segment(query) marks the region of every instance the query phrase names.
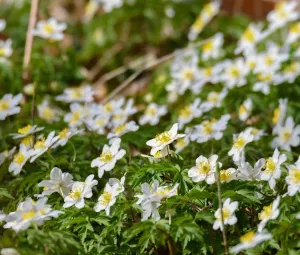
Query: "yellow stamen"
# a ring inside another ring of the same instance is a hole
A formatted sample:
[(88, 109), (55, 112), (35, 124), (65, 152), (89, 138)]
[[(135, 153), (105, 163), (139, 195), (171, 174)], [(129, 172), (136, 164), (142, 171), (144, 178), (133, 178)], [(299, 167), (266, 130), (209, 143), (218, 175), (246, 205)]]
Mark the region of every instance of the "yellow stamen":
[(200, 161), (197, 165), (198, 166), (196, 166), (199, 173), (199, 174), (204, 175), (208, 174), (210, 172), (211, 168), (211, 167), (208, 161), (202, 160), (204, 161)]
[(23, 215), (21, 216), (23, 220), (28, 220), (34, 217), (35, 216), (35, 212), (33, 210), (26, 212), (21, 214)]
[(21, 164), (24, 162), (25, 158), (25, 156), (21, 153), (20, 152), (18, 153), (14, 156), (13, 162), (20, 165)]
[(271, 217), (273, 213), (272, 206), (272, 204), (268, 205), (270, 206), (264, 206), (262, 211), (261, 212), (258, 217), (260, 219), (258, 220), (263, 220), (267, 219)]
[(160, 134), (155, 137), (156, 139), (157, 140), (163, 144), (169, 142), (171, 139), (171, 135), (169, 131), (166, 131)]
[[(7, 100), (2, 99), (1, 101), (0, 99), (0, 111), (2, 111), (6, 110), (10, 108), (10, 102)], [(1, 53), (0, 51), (0, 55), (1, 57)]]
[(113, 157), (113, 156), (111, 152), (103, 152), (100, 156), (100, 160), (103, 162), (107, 163), (111, 161)]
[(243, 148), (246, 143), (246, 140), (242, 137), (238, 137), (234, 142), (233, 146), (237, 149), (239, 149)]
[(63, 129), (63, 130), (59, 132), (59, 137), (60, 139), (64, 139), (67, 138), (69, 130), (67, 129), (69, 128), (67, 128)]
[(26, 134), (29, 132), (32, 127), (31, 125), (28, 125), (22, 128), (18, 129), (18, 133), (21, 134), (25, 135)]
[(252, 231), (249, 232), (240, 237), (240, 241), (243, 243), (248, 243), (252, 242), (255, 236), (255, 233)]
[(35, 149), (43, 149), (45, 146), (45, 137), (42, 138), (38, 141), (35, 143), (34, 148)]

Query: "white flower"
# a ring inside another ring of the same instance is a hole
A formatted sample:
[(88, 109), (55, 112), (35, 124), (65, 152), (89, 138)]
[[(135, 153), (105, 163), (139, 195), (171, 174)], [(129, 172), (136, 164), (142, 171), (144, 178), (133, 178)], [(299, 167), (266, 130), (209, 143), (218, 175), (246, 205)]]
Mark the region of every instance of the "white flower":
[(223, 100), (227, 95), (228, 93), (226, 89), (223, 89), (222, 91), (218, 93), (219, 92), (209, 92), (207, 98), (208, 99), (201, 104), (201, 108), (203, 112), (207, 112), (214, 108), (218, 108), (220, 107)]
[(221, 212), (220, 208), (216, 211), (214, 215), (216, 219), (216, 220), (213, 225), (213, 229), (215, 230), (219, 229), (222, 231), (223, 231), (222, 220), (222, 216), (223, 214), (223, 221), (224, 225), (232, 225), (236, 224), (237, 220), (237, 219), (234, 213), (238, 207), (238, 202), (231, 202), (230, 198), (227, 198), (223, 204), (222, 213), (222, 215), (221, 216)]
[(288, 175), (286, 178), (286, 182), (288, 185), (288, 190), (287, 194), (290, 196), (294, 196), (296, 193), (300, 191), (300, 156), (297, 161), (296, 161), (294, 165), (287, 165), (287, 167), (289, 171)]
[(194, 41), (198, 36), (199, 34), (203, 29), (207, 23), (209, 23), (212, 18), (219, 12), (220, 8), (220, 2), (218, 1), (211, 1), (211, 2), (205, 5), (202, 10), (200, 14), (194, 23), (191, 27), (189, 32), (188, 37), (190, 41)]
[(181, 109), (180, 108), (178, 120), (179, 125), (179, 129), (181, 129), (185, 126), (184, 125), (192, 121), (193, 118), (197, 118), (201, 116), (202, 115), (202, 111), (200, 106), (201, 100), (198, 98), (196, 98), (193, 103), (185, 106)]
[(235, 161), (239, 161), (241, 156), (241, 154), (244, 150), (244, 147), (249, 143), (253, 141), (254, 137), (251, 133), (250, 129), (246, 130), (237, 135), (234, 135), (234, 139), (233, 146), (229, 152), (228, 153), (229, 156), (233, 156), (233, 160)]
[(21, 144), (20, 143), (20, 148), (18, 153), (14, 155), (14, 156), (13, 160), (9, 166), (9, 172), (13, 172), (14, 175), (16, 175), (20, 173), (23, 167), (27, 161), (32, 155), (32, 150), (28, 150), (25, 145)]
[(119, 150), (121, 141), (121, 139), (117, 138), (115, 138), (112, 143), (113, 144), (109, 147), (108, 145), (104, 145), (101, 155), (97, 158), (92, 161), (91, 163), (91, 167), (98, 167), (98, 175), (100, 179), (103, 175), (105, 170), (106, 171), (111, 171), (114, 167), (117, 161), (121, 159), (126, 153), (127, 152), (123, 149)]
[(253, 141), (256, 141), (260, 140), (261, 137), (265, 135), (264, 130), (261, 130), (254, 127), (249, 127), (244, 131), (250, 130), (250, 134), (253, 135)]
[(122, 178), (121, 176), (121, 180), (119, 180), (115, 178), (110, 178), (108, 182), (109, 185), (113, 187), (114, 186), (116, 187), (116, 191), (115, 191), (117, 195), (118, 195), (124, 191), (125, 180), (126, 172), (125, 174)]
[(85, 120), (85, 123), (89, 131), (94, 131), (98, 134), (105, 134), (105, 129), (107, 126), (109, 122), (110, 117), (107, 115), (97, 115), (96, 117)]
[(51, 146), (51, 148), (55, 148), (59, 146), (65, 146), (67, 142), (68, 142), (70, 138), (77, 134), (79, 134), (83, 132), (83, 130), (70, 129), (66, 128), (62, 130), (61, 130), (58, 135), (57, 137), (58, 137), (57, 141)]
[(272, 157), (269, 157), (266, 161), (266, 163), (264, 167), (266, 169), (262, 172), (261, 176), (261, 180), (265, 180), (269, 182), (270, 189), (271, 187), (273, 190), (276, 184), (276, 180), (280, 178), (281, 174), (281, 164), (285, 162), (286, 160), (287, 159), (285, 154), (281, 154), (280, 156), (280, 152), (276, 148)]
[(150, 154), (153, 155), (155, 155), (157, 151), (159, 151), (161, 150), (170, 144), (174, 141), (185, 136), (185, 134), (177, 134), (178, 128), (178, 123), (175, 123), (169, 131), (166, 131), (158, 135), (153, 139), (150, 140), (146, 142), (147, 145), (152, 147)]
[(0, 62), (6, 62), (8, 58), (12, 55), (13, 51), (12, 46), (11, 48), (12, 41), (9, 39), (5, 41), (1, 40), (0, 41)]
[(44, 129), (44, 127), (37, 127), (37, 125), (31, 126), (32, 125), (28, 125), (26, 126), (18, 129), (18, 133), (14, 134), (16, 133), (11, 134), (13, 137), (13, 139), (23, 138), (33, 134), (40, 131)]
[(138, 198), (138, 200), (135, 204), (140, 204), (143, 210), (142, 217), (142, 221), (144, 221), (148, 219), (151, 215), (155, 220), (159, 220), (161, 218), (157, 209), (161, 204), (161, 200), (173, 196), (177, 195), (177, 192), (178, 184), (174, 185), (172, 188), (165, 186), (163, 186), (159, 187), (159, 183), (156, 179), (152, 185), (152, 187), (147, 183), (142, 184), (141, 187), (143, 194), (134, 196)]
[(291, 21), (293, 21), (299, 18), (300, 14), (297, 8), (298, 3), (295, 1), (279, 1), (275, 6), (274, 10), (270, 12), (267, 16), (267, 20), (269, 21), (269, 29), (272, 30), (282, 27), (287, 23)]
[(297, 61), (293, 61), (292, 63), (285, 67), (281, 73), (277, 73), (274, 78), (274, 85), (277, 85), (286, 82), (290, 83), (294, 83), (296, 79), (300, 74), (300, 65)]
[(211, 58), (215, 59), (219, 57), (221, 54), (221, 49), (224, 41), (223, 34), (219, 33), (217, 33), (210, 39), (201, 46), (202, 52), (201, 56), (204, 61), (205, 59), (205, 61)]
[(1, 252), (0, 254), (3, 255), (20, 255), (20, 254), (16, 249), (12, 248), (3, 248), (2, 247)]
[(61, 194), (64, 197), (68, 195), (71, 189), (73, 182), (73, 176), (69, 173), (62, 173), (61, 169), (54, 167), (51, 171), (50, 176), (50, 180), (45, 180), (41, 181), (38, 185), (40, 187), (44, 187), (44, 190), (40, 196), (50, 195), (51, 194), (57, 192)]
[(225, 86), (228, 88), (232, 88), (236, 86), (240, 87), (246, 85), (246, 75), (248, 74), (249, 70), (246, 65), (244, 59), (240, 58), (239, 58), (234, 61), (228, 61), (225, 68), (224, 73), (220, 75), (221, 80), (225, 82)]
[(113, 139), (119, 137), (120, 137), (126, 133), (130, 132), (134, 132), (138, 130), (139, 128), (139, 126), (133, 121), (129, 121), (128, 123), (122, 124), (121, 125), (114, 128), (113, 128), (112, 132), (108, 133), (107, 138), (109, 139)]
[(242, 121), (244, 121), (249, 118), (250, 115), (252, 111), (253, 104), (251, 99), (249, 97), (248, 100), (247, 98), (239, 108), (239, 119)]
[[(142, 157), (148, 158), (151, 163), (156, 162), (170, 154), (170, 153), (167, 147), (164, 147), (162, 150), (158, 151), (153, 155), (149, 156), (150, 155), (141, 154)], [(178, 141), (184, 138), (181, 138), (176, 141)]]
[(294, 121), (292, 117), (288, 117), (284, 125), (277, 128), (276, 132), (279, 136), (275, 137), (271, 144), (273, 148), (279, 147), (280, 148), (284, 150), (290, 151), (291, 150), (291, 146), (293, 147), (297, 147), (300, 143), (300, 125), (295, 126), (295, 125)]
[(92, 193), (92, 187), (98, 184), (98, 180), (93, 180), (94, 176), (95, 175), (90, 175), (86, 178), (85, 182), (74, 182), (72, 186), (71, 192), (64, 199), (64, 203), (63, 207), (66, 208), (70, 207), (74, 205), (79, 209), (83, 208), (84, 206), (84, 199), (87, 198), (91, 198), (93, 194)]
[(5, 120), (7, 116), (14, 115), (20, 112), (21, 108), (18, 106), (20, 103), (23, 97), (22, 98), (22, 94), (17, 94), (19, 95), (14, 96), (11, 94), (5, 94), (0, 101), (0, 120)]
[[(185, 133), (186, 134), (185, 137), (181, 138), (177, 140), (176, 141), (174, 145), (175, 149), (176, 149), (175, 152), (176, 153), (178, 154), (180, 152), (189, 145), (190, 141), (191, 134), (191, 130), (190, 128), (186, 128)], [(167, 148), (166, 146), (165, 148)]]
[(137, 111), (137, 110), (133, 105), (133, 99), (129, 99), (127, 103), (124, 107), (124, 109), (121, 108), (116, 110), (113, 114), (111, 120), (111, 126), (116, 127), (121, 125), (127, 122), (129, 116), (130, 116), (136, 113)]
[(90, 85), (85, 84), (78, 87), (71, 88), (67, 88), (65, 89), (63, 94), (56, 97), (57, 102), (58, 101), (61, 101), (69, 103), (76, 102), (83, 102), (88, 103), (93, 101), (93, 97), (95, 93)]
[(280, 200), (280, 196), (278, 196), (270, 205), (266, 206), (264, 206), (262, 211), (259, 214), (258, 218), (261, 220), (259, 224), (258, 225), (258, 232), (262, 232), (265, 226), (269, 220), (273, 220), (277, 218), (279, 216), (280, 212), (278, 208)]
[(105, 210), (107, 216), (108, 215), (109, 217), (110, 213), (110, 207), (115, 204), (118, 193), (116, 192), (117, 186), (111, 185), (107, 183), (105, 186), (103, 194), (98, 198), (98, 201), (95, 206), (94, 209), (96, 212), (101, 212), (99, 211)]
[(6, 150), (1, 153), (0, 154), (0, 167), (4, 162), (5, 160), (11, 158), (14, 153), (16, 149), (16, 147), (13, 147), (12, 149), (8, 151), (9, 150)]
[(220, 179), (221, 183), (226, 182), (228, 182), (232, 180), (236, 179), (237, 171), (237, 170), (233, 168), (230, 168), (226, 169), (220, 170), (219, 175), (220, 173)]
[(273, 129), (273, 134), (278, 134), (278, 130), (283, 124), (285, 117), (286, 117), (287, 107), (288, 100), (286, 99), (279, 99), (279, 107), (274, 110), (273, 114), (272, 123), (275, 125)]
[(64, 121), (68, 123), (69, 127), (73, 128), (78, 127), (83, 124), (86, 116), (87, 116), (88, 112), (88, 110), (86, 106), (83, 106), (77, 103), (72, 103), (70, 106), (70, 108), (71, 112), (64, 115)]
[(261, 30), (261, 26), (256, 24), (250, 24), (246, 29), (239, 40), (237, 48), (235, 50), (235, 54), (243, 53), (248, 56), (249, 54), (253, 54), (255, 52), (255, 48), (256, 44), (264, 38), (263, 34)]
[(6, 26), (6, 21), (2, 19), (0, 19), (0, 32), (4, 30)]
[(52, 210), (51, 206), (47, 204), (47, 198), (43, 197), (34, 202), (31, 198), (28, 198), (23, 202), (18, 205), (16, 212), (12, 212), (8, 214), (5, 220), (7, 223), (2, 227), (7, 228), (11, 228), (18, 233), (20, 230), (24, 230), (28, 228), (33, 222), (41, 226), (44, 221), (49, 219), (58, 217), (62, 212), (60, 211)]
[(220, 140), (223, 136), (223, 132), (226, 128), (231, 115), (227, 114), (224, 114), (219, 120), (215, 120), (215, 119), (203, 121), (200, 125), (196, 125), (194, 130), (192, 131), (191, 138), (192, 141), (196, 141), (199, 143), (203, 143), (213, 139), (218, 140)]
[(119, 99), (110, 101), (101, 107), (103, 107), (103, 112), (108, 115), (111, 116), (112, 116), (121, 109), (121, 108), (124, 104), (125, 103), (125, 99), (122, 97)]
[(43, 100), (43, 102), (37, 106), (38, 113), (39, 117), (49, 123), (52, 123), (60, 120), (60, 116), (62, 113), (62, 111), (58, 108), (51, 105), (50, 105), (48, 100)]
[(148, 123), (153, 126), (158, 124), (161, 117), (167, 114), (167, 107), (164, 105), (158, 105), (155, 103), (150, 103), (147, 107), (143, 116), (140, 118), (139, 123), (140, 125), (144, 125)]
[(273, 82), (275, 78), (274, 73), (274, 71), (270, 70), (272, 71), (264, 72), (260, 72), (256, 74), (257, 82), (256, 81), (253, 87), (253, 91), (259, 91), (267, 95), (270, 93), (270, 87)]
[(64, 23), (58, 23), (56, 19), (54, 18), (50, 18), (46, 21), (41, 21), (37, 22), (36, 29), (33, 30), (33, 33), (35, 36), (39, 36), (43, 38), (51, 40), (58, 41), (62, 40), (64, 36), (63, 32), (67, 27), (68, 26)]
[(240, 238), (241, 243), (240, 243), (237, 245), (232, 247), (230, 250), (231, 253), (238, 253), (243, 250), (247, 249), (252, 248), (263, 242), (272, 238), (272, 234), (271, 234), (267, 232), (256, 233), (252, 231), (249, 232), (242, 236)]
[(203, 156), (199, 156), (196, 160), (196, 166), (192, 167), (188, 172), (188, 176), (191, 178), (193, 182), (198, 182), (203, 181), (205, 180), (207, 184), (211, 184), (215, 183), (216, 179), (217, 164), (221, 167), (221, 163), (217, 163), (218, 156), (219, 155), (212, 155), (211, 157), (207, 158)]
[(23, 91), (26, 95), (31, 96), (33, 96), (35, 92), (35, 85), (32, 83), (28, 83), (30, 84), (26, 84), (23, 88)]
[(104, 11), (106, 12), (110, 12), (114, 9), (116, 8), (120, 8), (123, 4), (123, 0), (99, 0), (100, 3), (102, 3)]
[(35, 143), (34, 148), (32, 152), (32, 158), (30, 159), (30, 163), (34, 162), (36, 158), (37, 158), (47, 151), (59, 138), (58, 136), (55, 136), (55, 131), (53, 131), (46, 137), (48, 138), (43, 137)]
[(237, 174), (237, 179), (251, 181), (261, 180), (261, 172), (262, 168), (266, 165), (266, 163), (265, 159), (259, 159), (255, 164), (253, 168), (248, 162), (242, 162), (242, 163), (238, 165)]

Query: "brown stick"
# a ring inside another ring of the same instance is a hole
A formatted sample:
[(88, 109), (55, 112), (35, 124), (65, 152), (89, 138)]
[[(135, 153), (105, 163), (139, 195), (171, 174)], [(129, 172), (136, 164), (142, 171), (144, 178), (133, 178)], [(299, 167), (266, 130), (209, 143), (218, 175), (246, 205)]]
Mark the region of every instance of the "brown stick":
[(31, 5), (29, 21), (26, 37), (26, 39), (25, 52), (23, 62), (23, 70), (24, 68), (23, 75), (23, 79), (28, 79), (28, 72), (27, 70), (30, 62), (32, 49), (33, 41), (33, 34), (32, 32), (34, 28), (36, 22), (39, 0), (33, 0), (31, 1)]
[[(100, 102), (104, 104), (111, 100), (130, 84), (141, 74), (145, 71), (149, 70), (161, 64), (173, 59), (178, 51), (175, 51), (158, 59), (151, 62), (147, 64), (142, 68), (134, 73), (129, 77), (119, 86), (111, 92), (108, 96), (108, 97), (105, 98)], [(210, 40), (212, 39), (210, 38), (207, 39), (199, 42), (195, 44), (192, 44), (181, 50), (181, 51), (185, 51), (190, 50), (193, 48), (198, 47)]]

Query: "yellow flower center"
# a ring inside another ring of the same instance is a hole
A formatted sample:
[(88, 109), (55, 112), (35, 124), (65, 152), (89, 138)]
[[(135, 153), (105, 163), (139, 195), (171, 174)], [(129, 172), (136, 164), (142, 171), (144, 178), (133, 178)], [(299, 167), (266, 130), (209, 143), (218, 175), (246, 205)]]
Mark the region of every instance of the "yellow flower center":
[(49, 107), (45, 107), (42, 113), (42, 114), (44, 118), (44, 119), (49, 121), (54, 119), (55, 115), (54, 111)]
[(27, 147), (32, 147), (34, 142), (34, 139), (32, 135), (30, 135), (26, 137), (21, 140), (21, 144), (23, 144)]
[(234, 142), (233, 146), (235, 147), (233, 148), (239, 149), (243, 148), (246, 143), (246, 140), (242, 137), (238, 137)]
[(69, 130), (67, 129), (69, 128), (67, 128), (63, 129), (63, 130), (59, 132), (59, 137), (60, 139), (64, 139), (67, 138)]
[(23, 220), (28, 220), (34, 217), (35, 216), (35, 212), (33, 210), (26, 212), (21, 214), (23, 215), (21, 216)]
[(123, 132), (126, 128), (126, 124), (123, 124), (119, 126), (114, 129), (114, 132), (117, 134), (119, 134)]
[(5, 57), (6, 55), (6, 49), (3, 47), (1, 47), (0, 50), (0, 57)]
[(155, 116), (157, 112), (157, 110), (153, 107), (149, 108), (146, 110), (146, 115)]
[[(226, 220), (230, 217), (231, 213), (229, 209), (225, 208), (222, 209), (223, 219)], [(220, 211), (219, 209), (219, 214), (216, 218), (217, 221), (221, 221), (222, 220)]]
[(156, 136), (156, 140), (157, 140), (162, 143), (162, 144), (167, 143), (171, 140), (171, 135), (169, 131), (166, 131)]
[(265, 173), (270, 174), (274, 173), (274, 172), (276, 169), (276, 165), (273, 159), (272, 158), (268, 158), (265, 165)]
[(280, 108), (278, 108), (274, 110), (272, 121), (273, 124), (277, 124), (279, 120), (279, 117), (281, 112)]
[(205, 5), (203, 9), (203, 13), (209, 16), (213, 16), (214, 14), (214, 9), (212, 4), (208, 4), (206, 5)]
[(300, 34), (300, 23), (297, 23), (293, 25), (290, 30), (291, 33)]
[(291, 64), (284, 69), (284, 72), (287, 73), (293, 73), (297, 72), (299, 68), (297, 63), (295, 62)]
[(299, 184), (300, 182), (300, 169), (294, 168), (293, 168), (290, 173), (289, 175), (290, 175), (292, 183), (295, 184)]
[(81, 187), (77, 187), (68, 195), (74, 200), (79, 200), (81, 197), (83, 190), (83, 188)]
[(202, 49), (203, 49), (204, 52), (208, 52), (212, 51), (214, 47), (213, 48), (214, 45), (212, 40), (210, 40), (204, 44), (203, 45)]
[(252, 128), (250, 133), (253, 135), (254, 135), (258, 134), (259, 130), (256, 128)]
[(34, 146), (34, 149), (44, 149), (45, 147), (45, 137), (43, 137), (43, 138), (36, 142)]
[(100, 160), (106, 163), (110, 162), (112, 160), (113, 156), (111, 152), (103, 152), (100, 156)]
[(221, 170), (220, 173), (220, 180), (223, 181), (228, 181), (230, 178), (232, 174), (229, 170)]
[(204, 175), (208, 174), (210, 172), (211, 168), (211, 167), (208, 161), (200, 161), (197, 166), (196, 166), (199, 173), (199, 174)]
[(13, 162), (20, 165), (21, 164), (24, 162), (25, 158), (25, 156), (21, 153), (20, 152), (18, 153), (14, 156)]
[(182, 148), (186, 146), (186, 143), (184, 138), (179, 138), (181, 139), (178, 139), (175, 145), (176, 148)]
[(248, 64), (248, 65), (251, 70), (255, 68), (256, 66), (256, 62), (253, 60), (249, 60), (247, 64)]
[(73, 112), (72, 117), (70, 123), (74, 124), (75, 123), (79, 121), (81, 116), (81, 112), (82, 114), (81, 110), (76, 110), (78, 111)]
[(96, 125), (102, 126), (104, 123), (104, 119), (100, 119), (96, 120)]
[(258, 220), (263, 220), (267, 219), (271, 217), (273, 213), (272, 206), (272, 204), (268, 205), (270, 206), (264, 206), (262, 211), (261, 212), (258, 217), (260, 219)]
[(200, 16), (199, 19), (198, 17), (192, 26), (192, 29), (198, 31), (196, 32), (200, 32), (203, 28), (205, 24), (201, 18)]
[(190, 81), (193, 80), (194, 76), (194, 72), (190, 69), (188, 68), (184, 70), (182, 76), (183, 74), (183, 79), (186, 80)]
[(247, 113), (247, 109), (245, 105), (241, 105), (239, 108), (239, 115), (243, 115), (243, 114)]
[(240, 241), (243, 243), (251, 243), (253, 240), (255, 236), (255, 233), (252, 231), (249, 232), (240, 237)]
[(257, 75), (257, 79), (264, 82), (270, 82), (272, 80), (272, 76), (269, 72), (269, 74), (258, 73)]
[(213, 119), (210, 121), (203, 121), (202, 124), (203, 128), (203, 132), (208, 135), (212, 133), (213, 129), (213, 125), (216, 121), (217, 120)]
[(273, 56), (272, 56), (268, 55), (270, 56), (265, 56), (264, 58), (264, 62), (267, 66), (271, 66), (274, 62), (274, 60)]
[(217, 102), (219, 98), (219, 93), (213, 92), (214, 93), (210, 93), (207, 100), (208, 102), (217, 103)]
[(187, 117), (191, 116), (192, 112), (191, 108), (188, 104), (188, 106), (186, 106), (182, 109), (180, 110), (179, 115), (180, 118), (189, 118)]
[(204, 76), (209, 77), (211, 77), (213, 73), (213, 68), (211, 67), (207, 67), (209, 68), (205, 68), (203, 72)]
[(236, 67), (233, 67), (229, 68), (229, 74), (234, 78), (236, 78), (240, 76), (240, 70)]
[(255, 40), (255, 35), (253, 30), (249, 27), (250, 28), (247, 28), (242, 36), (242, 39), (250, 42), (254, 42)]
[(112, 198), (112, 194), (109, 192), (107, 192), (105, 191), (102, 196), (101, 203), (101, 204), (106, 205), (108, 205)]
[(282, 140), (286, 142), (290, 139), (291, 135), (291, 132), (288, 130), (284, 130), (281, 135), (282, 135)]
[[(10, 104), (9, 100), (2, 100), (4, 99), (0, 100), (0, 111), (3, 111), (9, 109), (10, 105)], [(0, 55), (1, 57), (1, 53)]]
[(108, 104), (105, 104), (104, 108), (106, 112), (111, 112), (112, 110), (112, 104), (110, 103), (106, 103)]
[(52, 34), (55, 30), (53, 26), (54, 25), (52, 25), (48, 23), (44, 24), (43, 28), (42, 28), (44, 32), (48, 34)]
[(31, 130), (32, 126), (30, 125), (28, 125), (22, 128), (19, 128), (18, 131), (19, 134), (21, 134), (25, 135), (26, 134)]

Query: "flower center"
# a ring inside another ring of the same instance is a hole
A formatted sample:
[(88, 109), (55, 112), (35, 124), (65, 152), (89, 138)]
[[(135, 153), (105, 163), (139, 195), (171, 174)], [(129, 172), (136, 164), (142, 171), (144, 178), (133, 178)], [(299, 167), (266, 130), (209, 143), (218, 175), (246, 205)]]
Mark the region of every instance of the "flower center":
[(273, 159), (272, 158), (268, 158), (266, 163), (265, 166), (265, 173), (270, 174), (274, 173), (274, 172), (276, 169), (276, 165)]
[(74, 200), (79, 200), (81, 197), (83, 190), (83, 188), (81, 187), (76, 187), (70, 194), (69, 196)]
[(180, 109), (179, 116), (181, 118), (186, 118), (190, 116), (191, 116), (192, 112), (191, 107), (189, 106), (185, 106), (181, 111)]
[(204, 76), (209, 77), (211, 77), (213, 73), (213, 68), (211, 67), (207, 67), (209, 68), (205, 68), (203, 72)]
[(273, 213), (272, 206), (272, 204), (268, 206), (264, 206), (262, 212), (260, 213), (258, 218), (260, 219), (258, 220), (263, 220), (267, 219), (271, 217)]
[[(229, 209), (225, 208), (222, 209), (223, 219), (226, 220), (230, 217), (231, 214)], [(220, 211), (219, 209), (219, 213), (217, 217), (216, 218), (217, 221), (221, 221), (222, 220)]]
[(268, 82), (272, 80), (272, 76), (273, 75), (269, 74), (258, 73), (257, 76), (257, 78), (259, 81)]
[(112, 104), (110, 103), (106, 103), (108, 104), (105, 104), (104, 108), (106, 112), (111, 112), (112, 110)]
[(203, 128), (203, 132), (208, 135), (212, 133), (213, 129), (213, 124), (215, 121), (216, 120), (212, 120), (210, 121), (204, 121), (202, 124)]
[(20, 152), (18, 153), (14, 156), (13, 162), (20, 165), (21, 164), (24, 162), (25, 158), (25, 156), (21, 153)]
[(55, 116), (54, 112), (50, 107), (46, 107), (43, 111), (43, 116), (45, 119), (49, 121), (50, 120), (52, 120)]
[(231, 175), (232, 175), (230, 171), (226, 170), (221, 170), (220, 173), (220, 180), (223, 181), (228, 181), (230, 179)]
[(219, 96), (219, 94), (217, 93), (211, 93), (208, 97), (208, 102), (217, 103)]
[(157, 112), (157, 110), (156, 109), (152, 107), (152, 108), (147, 109), (146, 111), (146, 115), (155, 116)]
[(181, 138), (177, 140), (175, 147), (178, 148), (182, 148), (186, 146), (186, 143), (184, 138)]
[(63, 129), (61, 132), (60, 130), (59, 137), (60, 139), (64, 139), (67, 138), (69, 130), (67, 128)]
[(19, 134), (21, 134), (25, 135), (26, 134), (31, 130), (32, 126), (30, 125), (28, 125), (22, 128), (19, 128), (18, 131)]
[(81, 116), (81, 112), (82, 111), (78, 110), (74, 112), (73, 111), (72, 117), (70, 123), (75, 123), (79, 121)]
[(44, 149), (45, 147), (45, 137), (43, 137), (43, 138), (36, 142), (34, 146), (34, 149)]
[(239, 115), (243, 115), (243, 114), (247, 113), (247, 109), (245, 105), (241, 105), (239, 108)]
[(114, 129), (114, 132), (117, 134), (119, 134), (123, 132), (126, 128), (126, 124), (123, 124), (119, 126)]
[(190, 81), (193, 80), (194, 76), (194, 72), (190, 69), (188, 68), (184, 70), (183, 73), (183, 79), (186, 80)]
[(100, 160), (103, 162), (107, 163), (111, 161), (113, 157), (113, 156), (111, 152), (103, 152), (100, 156)]
[(198, 170), (199, 174), (203, 175), (207, 175), (210, 172), (211, 168), (211, 167), (208, 161), (200, 161), (198, 165), (196, 166)]
[(274, 62), (274, 58), (271, 56), (266, 56), (265, 55), (264, 62), (267, 66), (271, 66)]
[(295, 24), (291, 27), (290, 32), (293, 33), (300, 34), (300, 23), (296, 23), (298, 24)]
[(255, 233), (252, 231), (249, 232), (240, 237), (240, 241), (243, 243), (251, 243), (253, 240), (255, 236)]
[(165, 144), (163, 143), (168, 143), (171, 139), (171, 135), (169, 131), (166, 131), (156, 136), (156, 141), (157, 139), (160, 143)]
[(35, 212), (33, 210), (26, 212), (21, 214), (23, 215), (21, 216), (23, 220), (28, 220), (34, 217), (35, 216)]
[(284, 70), (285, 73), (294, 73), (298, 71), (298, 64), (295, 62), (287, 66)]
[(197, 31), (201, 31), (203, 29), (204, 25), (204, 24), (203, 20), (199, 17), (192, 26), (192, 30), (193, 29)]
[(255, 40), (255, 36), (253, 30), (251, 28), (247, 28), (244, 33), (242, 37), (243, 39), (250, 42), (254, 42)]
[(246, 140), (242, 137), (238, 137), (234, 142), (233, 146), (237, 149), (239, 149), (243, 148), (246, 143)]
[(279, 120), (279, 117), (281, 112), (280, 108), (278, 108), (274, 110), (273, 116), (272, 120), (273, 124), (277, 124)]
[(27, 147), (32, 147), (34, 142), (34, 139), (32, 135), (30, 135), (26, 137), (21, 140), (21, 144), (23, 144)]
[(293, 184), (300, 184), (300, 169), (294, 168), (292, 169), (290, 174), (291, 178)]
[(213, 50), (213, 45), (214, 47), (213, 42), (214, 41), (210, 40), (204, 44), (202, 48), (204, 52), (209, 52)]
[(54, 29), (53, 25), (49, 24), (45, 24), (43, 27), (43, 31), (48, 34), (50, 34), (54, 33), (55, 29)]
[(231, 67), (229, 70), (229, 74), (234, 78), (236, 78), (240, 76), (240, 70), (236, 67)]
[(1, 57), (5, 57), (6, 55), (6, 51), (5, 47), (1, 47), (0, 50), (0, 55)]
[(101, 126), (104, 124), (104, 120), (103, 119), (99, 119), (97, 120), (96, 121), (96, 125)]
[(281, 135), (282, 135), (282, 140), (286, 142), (290, 139), (291, 135), (291, 132), (288, 130), (284, 130)]
[[(10, 105), (10, 102), (7, 100), (2, 100), (4, 99), (0, 100), (0, 111), (3, 111), (9, 109)], [(0, 51), (0, 55), (1, 57), (1, 53)]]
[(112, 198), (112, 194), (109, 192), (104, 192), (102, 196), (101, 203), (101, 204), (106, 205), (108, 205)]

